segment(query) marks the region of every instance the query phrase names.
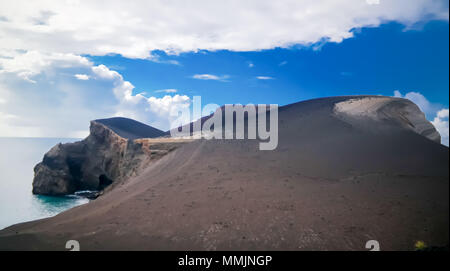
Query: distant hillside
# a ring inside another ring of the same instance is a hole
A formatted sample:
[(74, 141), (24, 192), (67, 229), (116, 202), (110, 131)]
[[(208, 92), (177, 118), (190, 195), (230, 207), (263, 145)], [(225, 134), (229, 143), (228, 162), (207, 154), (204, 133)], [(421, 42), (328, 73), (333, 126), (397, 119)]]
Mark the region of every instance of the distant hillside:
[(100, 119), (94, 121), (102, 124), (106, 126), (112, 130), (121, 137), (133, 140), (141, 138), (154, 138), (159, 137), (164, 135), (164, 132), (160, 130), (137, 121), (131, 119), (120, 117), (114, 117), (116, 118)]

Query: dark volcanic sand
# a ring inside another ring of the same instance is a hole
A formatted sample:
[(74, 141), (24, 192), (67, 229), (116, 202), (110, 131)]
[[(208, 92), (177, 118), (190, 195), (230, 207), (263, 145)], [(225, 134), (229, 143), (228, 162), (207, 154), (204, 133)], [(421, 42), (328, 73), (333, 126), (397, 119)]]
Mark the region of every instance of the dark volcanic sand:
[(449, 149), (407, 129), (397, 128), (388, 123), (363, 119), (360, 125), (347, 123), (333, 114), (333, 104), (344, 97), (309, 101), (280, 108), (279, 117), (279, 143), (276, 151), (259, 151), (257, 140), (199, 140), (185, 144), (148, 167), (141, 175), (126, 181), (91, 203), (71, 209), (52, 218), (16, 225), (0, 231), (0, 250), (64, 250), (66, 241), (73, 239), (80, 241), (82, 250), (365, 250), (366, 240), (379, 240), (382, 250), (412, 250), (416, 241), (421, 240), (431, 246), (447, 246), (449, 238)]

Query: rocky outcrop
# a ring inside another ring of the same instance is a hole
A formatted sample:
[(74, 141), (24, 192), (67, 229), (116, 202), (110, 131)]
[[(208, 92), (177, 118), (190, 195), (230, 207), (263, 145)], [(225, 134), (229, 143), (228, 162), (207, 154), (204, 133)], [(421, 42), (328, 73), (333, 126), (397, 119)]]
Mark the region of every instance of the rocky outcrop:
[(406, 99), (380, 96), (364, 96), (356, 98), (349, 99), (335, 104), (334, 111), (337, 116), (349, 123), (359, 127), (367, 127), (374, 124), (370, 120), (376, 121), (376, 128), (379, 129), (383, 124), (395, 126), (410, 130), (440, 144), (441, 142), (441, 137), (439, 133), (431, 123), (426, 119), (425, 115), (416, 104)]
[(55, 146), (44, 156), (43, 161), (34, 168), (35, 176), (33, 182), (33, 193), (47, 195), (62, 195), (71, 194), (76, 191), (85, 190), (101, 190), (113, 183), (119, 181), (126, 179), (131, 176), (138, 174), (142, 168), (152, 160), (160, 157), (175, 148), (174, 144), (150, 144), (146, 139), (131, 140), (120, 136), (107, 126), (97, 121), (92, 121), (90, 128), (90, 135), (85, 139), (79, 142), (64, 144), (59, 144)]

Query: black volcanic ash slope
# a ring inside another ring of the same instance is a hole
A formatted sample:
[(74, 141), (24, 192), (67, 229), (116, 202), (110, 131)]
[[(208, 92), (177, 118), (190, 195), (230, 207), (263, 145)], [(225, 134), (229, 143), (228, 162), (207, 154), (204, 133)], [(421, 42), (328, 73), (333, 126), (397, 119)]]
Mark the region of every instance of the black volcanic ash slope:
[(74, 208), (52, 218), (15, 225), (0, 232), (0, 249), (64, 250), (66, 240), (78, 240), (83, 250), (351, 250), (364, 250), (367, 240), (378, 240), (382, 250), (412, 250), (417, 241), (423, 241), (430, 246), (448, 247), (449, 232), (449, 148), (438, 143), (439, 135), (414, 103), (403, 99), (374, 96), (353, 96), (316, 99), (281, 107), (279, 111), (279, 144), (275, 151), (260, 151), (257, 140), (197, 140), (187, 143), (153, 163), (149, 164), (136, 176), (126, 179), (89, 204)]
[(112, 130), (121, 137), (132, 140), (142, 138), (154, 138), (162, 136), (166, 133), (160, 130), (137, 121), (131, 119), (120, 117), (113, 117), (115, 118), (100, 119), (94, 121), (102, 124), (106, 126)]

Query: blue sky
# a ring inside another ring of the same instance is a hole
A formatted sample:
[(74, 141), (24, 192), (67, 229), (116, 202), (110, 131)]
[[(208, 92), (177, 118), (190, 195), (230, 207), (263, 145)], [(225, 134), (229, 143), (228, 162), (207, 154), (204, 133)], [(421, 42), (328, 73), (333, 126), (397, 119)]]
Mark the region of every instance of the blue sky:
[(203, 104), (272, 103), (283, 105), (313, 98), (341, 95), (370, 94), (404, 97), (416, 103), (440, 132), (448, 146), (449, 122), (449, 5), (447, 0), (279, 0), (231, 0), (225, 1), (203, 0), (184, 1), (146, 0), (123, 1), (119, 0), (64, 1), (56, 0), (36, 1), (17, 0), (0, 2), (0, 137), (54, 137), (80, 138), (88, 135), (89, 120), (118, 116), (132, 118), (166, 131), (178, 116), (178, 112), (190, 106), (193, 96), (201, 96)]
[[(345, 40), (341, 43), (327, 43), (320, 48), (315, 50), (310, 47), (296, 47), (288, 49), (276, 49), (253, 52), (241, 52), (221, 51), (215, 52), (203, 51), (195, 53), (183, 53), (177, 56), (168, 56), (162, 52), (158, 52), (162, 60), (176, 60), (180, 65), (160, 63), (143, 60), (128, 59), (117, 55), (113, 56), (89, 57), (95, 64), (103, 64), (118, 71), (135, 86), (134, 93), (145, 92), (151, 96), (162, 97), (167, 93), (154, 91), (165, 89), (175, 89), (180, 93), (190, 96), (200, 95), (204, 103), (226, 104), (231, 103), (275, 103), (283, 105), (307, 99), (327, 96), (368, 94), (393, 96), (396, 89), (402, 92), (420, 92), (431, 102), (447, 108), (449, 103), (449, 22), (432, 21), (415, 30), (405, 30), (404, 26), (397, 23), (389, 23), (376, 28), (364, 28), (356, 32), (354, 38)], [(203, 80), (193, 79), (194, 74), (208, 74), (228, 77), (221, 80)], [(259, 76), (272, 78), (260, 81)], [(427, 112), (432, 117), (432, 112)]]

